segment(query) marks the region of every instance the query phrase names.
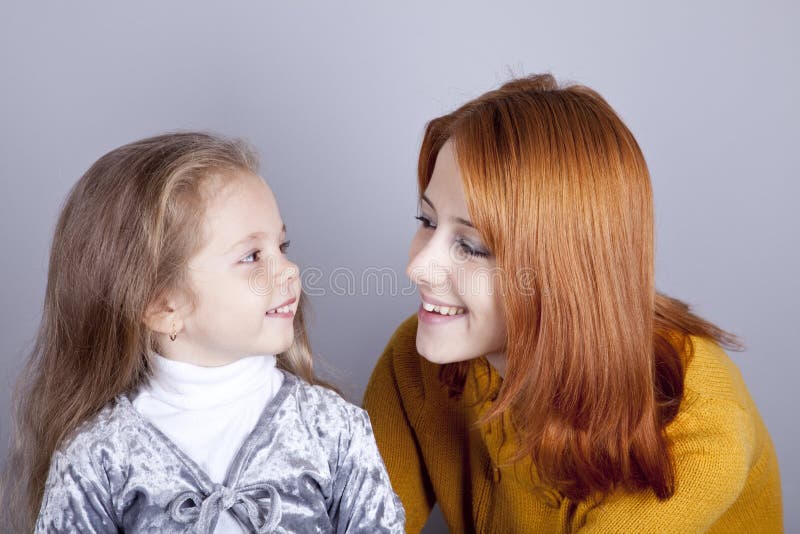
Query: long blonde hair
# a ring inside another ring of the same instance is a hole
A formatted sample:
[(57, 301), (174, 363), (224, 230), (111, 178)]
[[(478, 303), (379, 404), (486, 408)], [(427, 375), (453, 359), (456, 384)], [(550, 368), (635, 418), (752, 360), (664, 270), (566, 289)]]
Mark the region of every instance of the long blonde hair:
[[(507, 369), (499, 397), (481, 424), (509, 411), (520, 438), (517, 459), (529, 455), (541, 476), (572, 499), (582, 499), (596, 492), (605, 493), (620, 485), (635, 491), (649, 487), (663, 500), (674, 493), (674, 471), (664, 427), (676, 416), (683, 394), (685, 366), (692, 354), (690, 335), (707, 337), (731, 348), (740, 347), (737, 338), (690, 312), (686, 303), (656, 292), (654, 280), (654, 231), (652, 191), (648, 169), (636, 139), (605, 100), (593, 90), (579, 85), (560, 87), (550, 74), (515, 79), (428, 123), (420, 151), (418, 174), (420, 194), (428, 187), (439, 150), (447, 140), (453, 139), (470, 216), (496, 259), (507, 326)], [(456, 396), (463, 390), (468, 363), (443, 365), (440, 377)], [(516, 280), (517, 273), (535, 273), (533, 280)]]
[[(122, 146), (101, 157), (74, 185), (61, 211), (53, 238), (42, 318), (34, 343), (14, 391), (12, 441), (2, 483), (2, 509), (14, 531), (31, 531), (38, 513), (52, 454), (71, 433), (120, 393), (132, 391), (149, 377), (148, 354), (156, 350), (155, 337), (142, 320), (148, 305), (167, 290), (178, 290), (195, 300), (187, 279), (187, 261), (201, 247), (205, 204), (204, 189), (210, 179), (229, 180), (235, 170), (258, 171), (257, 155), (246, 143), (204, 133), (185, 132), (155, 136)], [(306, 299), (302, 294), (295, 319), (295, 344), (277, 357), (278, 366), (311, 383), (316, 383), (304, 317)]]

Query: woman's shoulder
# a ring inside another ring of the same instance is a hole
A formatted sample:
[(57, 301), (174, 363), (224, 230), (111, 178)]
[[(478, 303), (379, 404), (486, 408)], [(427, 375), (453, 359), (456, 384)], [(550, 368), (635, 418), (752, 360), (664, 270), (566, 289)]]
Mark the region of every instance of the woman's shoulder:
[(738, 460), (744, 470), (754, 455), (762, 454), (769, 441), (769, 435), (757, 407), (746, 386), (740, 370), (723, 348), (713, 340), (691, 335), (686, 342), (691, 355), (686, 366), (684, 385), (684, 395), (677, 415), (665, 430), (678, 449), (687, 443), (703, 444), (691, 450), (704, 450), (706, 455), (723, 454), (729, 461)]
[(689, 336), (687, 340), (687, 349), (691, 355), (686, 366), (684, 385), (687, 397), (699, 400), (714, 401), (735, 404), (746, 410), (751, 410), (754, 405), (739, 369), (724, 349), (714, 340), (698, 336)]
[(420, 357), (416, 349), (416, 337), (418, 326), (418, 316), (416, 313), (403, 320), (395, 330), (386, 347), (391, 348), (393, 353), (397, 356), (401, 358), (419, 359)]
[(397, 425), (396, 417), (401, 417), (408, 421), (411, 427), (418, 429), (440, 419), (446, 413), (441, 409), (449, 403), (448, 391), (439, 378), (442, 365), (432, 363), (418, 353), (416, 346), (418, 320), (415, 314), (404, 320), (396, 329), (386, 345), (373, 370), (365, 390), (363, 405), (377, 424), (385, 429)]
[(418, 317), (416, 313), (404, 319), (395, 330), (388, 342), (373, 371), (373, 378), (382, 375), (391, 380), (404, 398), (422, 398), (434, 391), (441, 389), (441, 383), (439, 379), (439, 372), (442, 366), (431, 362), (418, 353), (416, 343)]

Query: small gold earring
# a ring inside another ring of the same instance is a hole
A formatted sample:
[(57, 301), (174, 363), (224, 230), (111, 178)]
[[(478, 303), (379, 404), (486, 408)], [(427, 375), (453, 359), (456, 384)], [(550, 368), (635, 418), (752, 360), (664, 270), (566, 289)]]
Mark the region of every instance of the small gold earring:
[(169, 336), (171, 341), (173, 341), (175, 340), (177, 336), (177, 332), (175, 330), (175, 326), (173, 322), (172, 328), (172, 332)]

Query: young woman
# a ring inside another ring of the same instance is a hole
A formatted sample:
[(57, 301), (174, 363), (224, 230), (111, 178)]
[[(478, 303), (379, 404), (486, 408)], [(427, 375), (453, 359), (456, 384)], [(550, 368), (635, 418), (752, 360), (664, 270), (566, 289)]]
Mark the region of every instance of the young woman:
[(601, 96), (583, 86), (559, 87), (550, 75), (516, 79), (428, 123), (419, 157), (420, 225), (411, 246), (408, 274), (418, 286), (421, 303), (418, 313), (400, 325), (377, 364), (365, 394), (365, 404), (394, 487), (407, 510), (407, 532), (419, 532), (437, 501), (452, 532), (777, 532), (783, 528), (778, 463), (770, 437), (738, 370), (720, 346), (737, 347), (737, 338), (689, 311), (687, 304), (657, 292), (654, 283), (654, 233), (652, 192), (647, 167), (635, 138)]

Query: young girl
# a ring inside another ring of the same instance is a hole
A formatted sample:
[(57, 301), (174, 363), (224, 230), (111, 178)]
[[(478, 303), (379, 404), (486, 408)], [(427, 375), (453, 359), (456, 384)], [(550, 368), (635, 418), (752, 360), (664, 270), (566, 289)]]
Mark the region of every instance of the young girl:
[(113, 150), (94, 164), (73, 188), (59, 219), (53, 241), (43, 317), (38, 337), (18, 388), (16, 436), (5, 487), (16, 500), (4, 508), (19, 512), (15, 525), (18, 531), (52, 532), (403, 532), (404, 513), (379, 456), (367, 414), (344, 400), (314, 377), (303, 317), (303, 303), (298, 268), (286, 258), (286, 232), (274, 196), (257, 172), (255, 155), (242, 143), (200, 133), (179, 133), (145, 139)]

